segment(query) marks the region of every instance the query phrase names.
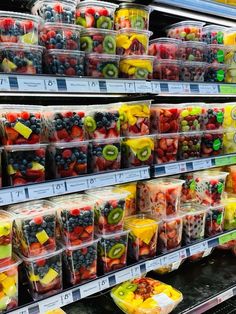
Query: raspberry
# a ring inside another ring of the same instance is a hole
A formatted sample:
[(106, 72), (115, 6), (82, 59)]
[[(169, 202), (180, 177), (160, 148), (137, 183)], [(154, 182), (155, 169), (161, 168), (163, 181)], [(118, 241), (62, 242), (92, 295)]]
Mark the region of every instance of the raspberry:
[(15, 113), (8, 113), (6, 116), (7, 120), (11, 123), (15, 122), (17, 119), (17, 114)]
[(41, 225), (43, 222), (43, 218), (40, 216), (36, 217), (32, 220), (36, 223), (34, 224)]
[(22, 119), (27, 120), (30, 118), (30, 113), (29, 112), (23, 111), (23, 113), (22, 111), (20, 115)]
[(42, 267), (46, 264), (46, 260), (45, 259), (41, 259), (41, 260), (36, 261), (37, 266)]
[(80, 210), (78, 209), (72, 209), (70, 212), (71, 215), (74, 216), (78, 216), (80, 214)]

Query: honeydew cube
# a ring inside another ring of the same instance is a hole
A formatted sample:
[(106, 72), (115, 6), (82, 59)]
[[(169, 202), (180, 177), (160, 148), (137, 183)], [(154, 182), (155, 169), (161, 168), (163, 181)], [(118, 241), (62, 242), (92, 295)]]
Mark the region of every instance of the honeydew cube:
[(17, 289), (15, 284), (5, 289), (3, 289), (3, 291), (6, 295), (10, 297), (15, 297), (13, 296), (17, 295)]
[(0, 311), (5, 310), (10, 302), (11, 301), (9, 296), (4, 296), (4, 297), (0, 299)]
[(16, 131), (20, 134), (25, 138), (28, 139), (30, 136), (32, 132), (32, 130), (31, 129), (20, 122), (17, 122), (13, 128)]
[(12, 244), (7, 244), (9, 245), (0, 245), (0, 259), (2, 259), (6, 258), (11, 257), (12, 251)]
[(43, 230), (39, 232), (36, 234), (36, 236), (37, 238), (41, 245), (42, 244), (43, 244), (48, 241), (49, 237), (46, 232), (47, 231)]
[(50, 283), (52, 281), (59, 275), (58, 272), (57, 272), (52, 268), (50, 268), (48, 272), (40, 281), (42, 284), (46, 285)]

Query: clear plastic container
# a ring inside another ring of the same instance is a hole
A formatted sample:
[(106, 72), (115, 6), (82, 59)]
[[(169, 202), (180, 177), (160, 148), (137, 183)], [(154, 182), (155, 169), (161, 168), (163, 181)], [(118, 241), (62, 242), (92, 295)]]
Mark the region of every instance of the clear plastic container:
[(179, 57), (179, 47), (181, 43), (182, 42), (176, 39), (161, 37), (163, 38), (157, 38), (150, 41), (149, 44), (148, 54), (154, 56), (159, 60), (163, 59), (168, 60), (166, 59), (173, 60), (177, 60)]
[(9, 185), (14, 186), (27, 184), (32, 183), (37, 183), (45, 181), (45, 166), (46, 144), (33, 144), (31, 145), (18, 145), (6, 146), (4, 147), (7, 167), (7, 178), (9, 182)]
[(172, 162), (177, 162), (178, 146), (179, 137), (178, 133), (173, 133), (171, 134), (160, 134), (155, 137), (155, 153), (154, 164), (160, 164)]
[(222, 201), (223, 204), (225, 208), (224, 219), (224, 229), (227, 230), (232, 230), (236, 228), (236, 195), (234, 194), (228, 194)]
[(67, 280), (70, 284), (74, 285), (83, 283), (96, 278), (97, 276), (97, 248), (98, 238), (88, 243), (77, 246), (68, 246), (63, 253), (63, 259), (66, 269), (68, 275)]
[(88, 53), (90, 54), (86, 54), (85, 65), (85, 69), (86, 75), (95, 78), (118, 78), (119, 76), (119, 67), (120, 57), (115, 55), (106, 54), (92, 53)]
[(225, 209), (223, 205), (221, 205), (214, 207), (210, 207), (207, 212), (205, 230), (205, 234), (207, 237), (214, 236), (224, 231), (224, 215)]
[(180, 133), (179, 137), (178, 154), (178, 159), (181, 160), (200, 158), (201, 146), (201, 142), (202, 132), (198, 131), (199, 132), (190, 132)]
[(41, 256), (53, 252), (56, 248), (56, 211), (55, 204), (52, 202), (44, 200), (40, 200), (38, 201), (29, 202), (18, 205), (15, 205), (9, 208), (9, 210), (15, 217), (15, 224), (17, 240), (16, 243), (19, 244), (19, 249), (22, 255), (29, 257)]
[(132, 102), (122, 103), (119, 108), (120, 120), (121, 128), (121, 132), (123, 136), (138, 136), (149, 135), (150, 131), (150, 112), (151, 100), (144, 100), (140, 101), (136, 101)]
[(174, 81), (178, 81), (180, 80), (181, 68), (181, 61), (176, 60), (172, 60), (168, 59), (170, 60), (154, 60), (153, 67), (153, 79), (162, 80)]
[(115, 29), (118, 30), (126, 28), (131, 28), (141, 30), (148, 30), (149, 28), (149, 20), (150, 8), (147, 6), (142, 5), (138, 4), (126, 3), (121, 3), (115, 13)]
[(133, 56), (135, 55), (131, 56), (125, 56), (121, 58), (120, 63), (119, 70), (120, 68), (120, 77), (124, 78), (133, 79), (140, 79), (144, 80), (147, 79), (151, 79), (153, 74), (153, 65), (154, 57), (152, 56), (145, 55), (139, 56), (140, 55)]
[(115, 54), (116, 52), (116, 40), (117, 34), (115, 31), (111, 30), (92, 28), (88, 28), (90, 29), (86, 29), (81, 33), (80, 44), (81, 50), (90, 53)]
[(122, 166), (126, 168), (130, 168), (145, 165), (152, 165), (154, 160), (154, 140), (153, 136), (141, 136), (139, 137), (131, 137), (127, 138), (122, 141), (122, 155), (121, 153), (122, 161)]
[(98, 245), (98, 266), (100, 271), (105, 274), (125, 267), (127, 262), (128, 235), (130, 231), (122, 231), (111, 234), (99, 236), (100, 238)]
[(144, 30), (126, 29), (122, 29), (120, 30), (119, 30), (116, 38), (116, 42), (117, 48), (116, 53), (119, 55), (147, 55), (148, 53), (148, 48), (149, 38), (153, 33), (149, 31)]
[(167, 37), (178, 39), (184, 41), (202, 41), (202, 29), (205, 24), (205, 23), (197, 21), (181, 21), (183, 22), (176, 23), (169, 26), (166, 31), (167, 33)]
[[(223, 142), (223, 146), (224, 154), (227, 154), (236, 153), (236, 132), (232, 129), (225, 129), (224, 133)], [(236, 193), (236, 190), (235, 191)]]
[(115, 9), (118, 8), (118, 5), (101, 1), (95, 1), (85, 0), (85, 1), (78, 3), (80, 2), (77, 3), (76, 12), (76, 24), (83, 26), (85, 28), (92, 28), (94, 27), (100, 29), (113, 29), (114, 27), (114, 17)]
[(181, 203), (191, 202), (195, 202), (196, 198), (195, 184), (192, 171), (188, 173), (184, 173), (178, 176), (177, 177), (177, 178), (185, 181), (182, 186)]
[(159, 222), (151, 215), (145, 214), (139, 214), (125, 218), (125, 229), (130, 231), (129, 233), (129, 237), (128, 256), (137, 261), (148, 258), (156, 256), (157, 245), (158, 231), (158, 226)]
[(179, 46), (179, 58), (183, 61), (189, 61), (200, 62), (205, 61), (207, 48), (208, 48), (207, 44), (205, 43), (193, 41), (185, 41), (187, 42), (182, 42)]
[(1, 105), (0, 111), (2, 128), (3, 128), (3, 144), (8, 145), (33, 144), (36, 144), (40, 143), (42, 130), (42, 106), (24, 105)]
[(84, 76), (85, 67), (84, 64), (85, 56), (84, 52), (72, 50), (52, 49), (50, 49), (45, 53), (44, 58), (44, 70), (46, 74), (60, 75), (75, 76)]
[(198, 202), (203, 205), (211, 206), (215, 206), (220, 204), (222, 199), (225, 186), (226, 176), (227, 178), (228, 173), (226, 172), (221, 172), (215, 171), (213, 168), (213, 170), (197, 172), (194, 173), (194, 178), (196, 186), (196, 194)]
[(232, 28), (226, 28), (228, 29), (224, 30), (224, 45), (228, 46), (229, 45), (235, 45), (236, 43), (236, 28), (234, 27), (230, 27)]
[(25, 74), (42, 74), (42, 59), (43, 47), (35, 45), (24, 44), (8, 43), (2, 43), (0, 46), (0, 72), (6, 73)]
[(224, 118), (225, 108), (224, 110), (224, 105), (215, 103), (216, 104), (204, 104), (204, 105), (202, 109), (202, 129), (205, 130), (216, 130), (221, 129), (223, 128)]
[(210, 64), (223, 64), (225, 61), (225, 56), (229, 49), (227, 46), (216, 44), (208, 44), (207, 47), (206, 60), (204, 60)]
[(232, 166), (228, 166), (224, 169), (230, 174), (227, 176), (226, 183), (226, 191), (231, 193), (235, 193), (236, 195), (236, 166), (234, 165), (230, 165)]
[(231, 102), (233, 103), (227, 103), (223, 104), (224, 108), (224, 117), (223, 128), (226, 129), (235, 129), (236, 127), (236, 102)]
[[(11, 260), (12, 256), (12, 248), (13, 226), (14, 216), (10, 213), (3, 210), (0, 210), (0, 264), (4, 263), (4, 264)], [(1, 306), (0, 309), (1, 311)]]
[(209, 66), (208, 64), (205, 74), (205, 82), (224, 82), (227, 70), (227, 66), (223, 64), (210, 64)]
[(200, 82), (204, 82), (204, 78), (207, 66), (207, 63), (203, 62), (199, 62), (185, 61), (182, 65), (181, 77), (182, 81)]
[(223, 140), (224, 132), (221, 130), (207, 130), (209, 131), (205, 131), (202, 133), (201, 146), (201, 157), (209, 157), (218, 156), (223, 154)]
[(208, 44), (223, 44), (224, 42), (224, 33), (227, 29), (227, 28), (222, 26), (216, 25), (206, 25), (208, 26), (204, 26), (202, 30), (202, 41)]
[(232, 46), (227, 46), (230, 48), (226, 51), (225, 58), (225, 63), (227, 66), (227, 72), (225, 78), (225, 82), (228, 83), (236, 83), (236, 61), (235, 63), (236, 57), (236, 45)]
[(53, 0), (37, 0), (31, 9), (32, 14), (41, 16), (45, 22), (53, 22), (59, 23), (74, 24), (75, 22), (75, 12), (76, 6), (75, 1), (66, 0), (59, 0), (61, 1)]
[(186, 103), (182, 104), (182, 109), (180, 113), (180, 130), (181, 132), (198, 131), (201, 129), (201, 124), (203, 116), (203, 113), (204, 103)]
[(60, 246), (53, 252), (42, 256), (37, 256), (29, 258), (25, 257), (22, 255), (19, 256), (23, 259), (26, 272), (28, 279), (30, 289), (30, 293), (32, 297), (35, 301), (45, 298), (58, 293), (62, 291), (62, 253), (64, 249)]
[(44, 46), (47, 49), (57, 49), (76, 50), (80, 50), (80, 34), (82, 30), (82, 27), (74, 25), (65, 24), (59, 23), (45, 23), (44, 27), (40, 33), (39, 39), (40, 41), (40, 45)]
[(158, 218), (162, 218), (176, 214), (177, 214), (180, 208), (180, 201), (182, 186), (185, 181), (177, 179), (169, 178), (161, 178), (157, 179), (144, 181), (138, 183), (138, 207), (141, 212), (150, 212)]
[(135, 215), (137, 210), (136, 202), (137, 188), (137, 182), (130, 182), (130, 183), (118, 185), (115, 186), (114, 190), (115, 192), (120, 191), (118, 192), (123, 191), (128, 192), (125, 203), (125, 217), (133, 215)]

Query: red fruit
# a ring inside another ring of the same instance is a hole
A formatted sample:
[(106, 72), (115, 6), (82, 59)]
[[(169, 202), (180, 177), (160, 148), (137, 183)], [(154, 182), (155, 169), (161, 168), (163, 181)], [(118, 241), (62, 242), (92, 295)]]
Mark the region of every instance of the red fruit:
[(8, 42), (17, 43), (18, 40), (16, 36), (12, 36), (12, 35), (9, 36), (5, 35), (1, 35), (0, 37), (0, 41), (2, 42), (6, 42), (10, 43)]
[(32, 220), (36, 223), (34, 224), (41, 225), (43, 222), (43, 217), (39, 216), (37, 217), (36, 217)]
[(8, 127), (5, 128), (6, 134), (8, 139), (14, 141), (18, 138), (19, 134), (19, 133), (12, 128)]
[(105, 170), (106, 168), (106, 160), (105, 162), (104, 158), (97, 158), (96, 161), (96, 165), (99, 171)]
[(111, 200), (113, 201), (110, 201), (111, 206), (114, 208), (116, 208), (118, 206), (118, 202), (115, 200)]
[(20, 115), (22, 119), (27, 120), (30, 118), (30, 113), (29, 112), (23, 111), (23, 113), (22, 111)]
[(83, 135), (83, 131), (81, 127), (74, 125), (71, 130), (71, 134), (72, 138), (77, 138), (82, 139)]
[(129, 127), (130, 131), (131, 132), (135, 133), (139, 133), (140, 132), (139, 128), (135, 125)]
[[(117, 131), (113, 128), (114, 129), (111, 129), (108, 131), (107, 138), (117, 138), (119, 135)], [(99, 130), (100, 132), (100, 129)]]
[(95, 9), (93, 8), (87, 8), (85, 12), (86, 13), (84, 14), (95, 15)]
[(59, 130), (55, 133), (57, 133), (57, 137), (60, 139), (65, 139), (69, 137), (69, 136), (68, 132), (64, 129), (60, 130)]
[(34, 22), (31, 20), (26, 21), (22, 22), (22, 25), (23, 27), (26, 31), (27, 32), (33, 29), (34, 27)]
[(106, 8), (102, 8), (97, 12), (102, 16), (107, 16), (109, 13), (107, 9)]
[(39, 177), (45, 172), (41, 170), (35, 170), (27, 169), (26, 172), (26, 176), (30, 178), (28, 179), (37, 179), (37, 177)]
[(72, 151), (69, 149), (65, 149), (62, 153), (62, 157), (65, 158), (70, 158), (72, 155)]
[(13, 184), (14, 186), (19, 185), (23, 185), (27, 183), (27, 181), (22, 178), (16, 178), (14, 179), (13, 180)]
[(90, 234), (88, 234), (85, 230), (80, 236), (81, 239), (85, 239), (90, 238)]
[(149, 255), (150, 252), (148, 247), (141, 247), (139, 251), (139, 254), (140, 256)]
[(85, 229), (86, 232), (90, 234), (92, 234), (94, 229), (94, 227), (92, 226), (87, 226)]
[(41, 260), (36, 261), (37, 266), (42, 267), (46, 264), (46, 260), (45, 259), (41, 259)]
[(76, 66), (78, 62), (79, 61), (75, 58), (70, 58), (69, 62), (72, 67)]
[(65, 74), (69, 76), (74, 76), (76, 73), (75, 69), (71, 67), (67, 69), (66, 68)]
[(80, 215), (80, 209), (75, 208), (75, 209), (70, 210), (70, 214), (73, 216), (77, 216)]
[(47, 37), (48, 39), (53, 38), (57, 37), (56, 36), (56, 32), (52, 30), (47, 33)]
[(63, 6), (61, 4), (57, 4), (54, 6), (54, 10), (58, 13), (63, 13)]
[(29, 253), (33, 255), (33, 256), (37, 256), (38, 255), (42, 252), (42, 248), (40, 243), (32, 243), (29, 248)]
[(84, 227), (78, 226), (74, 228), (74, 232), (78, 235), (79, 235), (83, 232), (83, 228)]
[(86, 255), (88, 251), (87, 247), (85, 247), (81, 249), (82, 254), (85, 255)]
[(16, 121), (18, 116), (17, 115), (16, 113), (8, 113), (7, 115), (6, 113), (6, 118), (8, 121), (8, 122), (12, 123)]
[(5, 18), (3, 21), (4, 28), (7, 29), (11, 28), (15, 23), (14, 19), (10, 18)]
[(74, 115), (72, 111), (67, 111), (69, 112), (65, 112), (64, 111), (63, 116), (69, 118), (74, 116), (72, 115)]
[(39, 149), (35, 151), (36, 156), (40, 157), (42, 157), (40, 158), (45, 157), (45, 150), (43, 149)]
[(82, 275), (81, 273), (81, 278), (82, 280), (89, 279), (91, 275), (90, 276), (90, 271), (88, 270), (84, 270), (86, 271), (83, 271)]
[(63, 177), (69, 177), (73, 176), (73, 170), (71, 169), (67, 170), (59, 170), (60, 176)]

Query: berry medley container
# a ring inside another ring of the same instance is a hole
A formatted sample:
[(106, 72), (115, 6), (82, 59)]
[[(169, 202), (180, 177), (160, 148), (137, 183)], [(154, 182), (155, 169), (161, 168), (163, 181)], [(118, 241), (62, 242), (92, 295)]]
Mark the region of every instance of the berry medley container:
[(157, 243), (158, 233), (158, 225), (159, 223), (153, 216), (145, 214), (133, 215), (135, 216), (126, 217), (125, 222), (125, 228), (129, 230), (129, 240), (128, 253), (131, 258), (137, 261), (148, 258), (156, 256)]
[(143, 55), (142, 56), (138, 55), (128, 55), (130, 56), (125, 56), (121, 58), (120, 63), (119, 70), (120, 68), (120, 75), (122, 78), (135, 79), (151, 79), (153, 74), (153, 64), (154, 58), (153, 56)]
[(223, 203), (225, 207), (224, 220), (224, 229), (227, 230), (232, 230), (236, 228), (236, 199), (235, 194), (228, 194), (227, 193), (226, 198), (223, 199)]
[(166, 60), (156, 60), (155, 58), (153, 65), (153, 79), (162, 80), (174, 81), (178, 81), (180, 80), (181, 68), (181, 61), (177, 60), (170, 60), (172, 59)]
[(75, 76), (84, 76), (84, 62), (85, 56), (84, 52), (80, 51), (71, 50), (55, 49), (49, 49), (44, 55), (44, 70), (46, 74), (60, 75)]
[(178, 146), (179, 137), (178, 133), (173, 133), (171, 134), (160, 134), (155, 137), (155, 153), (154, 164), (161, 164), (171, 162), (177, 162)]
[(180, 113), (180, 131), (183, 132), (195, 131), (199, 131), (201, 128), (202, 117), (204, 104), (202, 103), (186, 103), (182, 104), (182, 109)]
[(210, 131), (205, 131), (202, 133), (201, 146), (201, 157), (209, 157), (218, 156), (223, 154), (223, 140), (224, 132), (221, 130), (208, 130)]
[(236, 127), (236, 102), (231, 102), (233, 103), (226, 103), (222, 106), (224, 106), (224, 117), (223, 128), (228, 129), (235, 129)]
[(227, 52), (228, 52), (230, 48), (226, 46), (217, 44), (208, 44), (207, 47), (206, 60), (204, 60), (210, 64), (223, 64), (225, 61), (225, 56)]
[(116, 39), (116, 43), (117, 49), (116, 51), (118, 55), (147, 55), (148, 53), (148, 48), (149, 38), (153, 33), (149, 31), (144, 30), (126, 29), (121, 29), (120, 31), (119, 29)]
[(118, 78), (119, 76), (119, 67), (120, 57), (115, 55), (108, 54), (92, 53), (88, 53), (87, 55), (86, 53), (85, 64), (85, 69), (86, 75), (95, 78)]
[(104, 29), (91, 28), (87, 29), (84, 29), (81, 34), (80, 43), (81, 50), (86, 52), (87, 53), (94, 53), (111, 54), (115, 54), (116, 52), (116, 32), (112, 30)]
[(77, 246), (67, 246), (63, 254), (63, 259), (66, 269), (68, 276), (67, 281), (72, 285), (84, 283), (85, 282), (97, 278), (97, 245), (99, 240), (97, 239), (87, 243)]
[(205, 130), (216, 130), (221, 129), (223, 128), (224, 118), (225, 108), (224, 110), (224, 105), (219, 104), (215, 103), (217, 104), (204, 104), (203, 108), (202, 109), (202, 129)]
[(46, 144), (34, 144), (30, 145), (18, 145), (6, 146), (4, 147), (7, 167), (7, 176), (10, 186), (22, 185), (32, 183), (37, 183), (45, 181), (45, 164)]
[(65, 24), (59, 23), (45, 23), (44, 27), (43, 28), (40, 33), (39, 42), (40, 40), (40, 45), (44, 46), (47, 49), (58, 49), (75, 50), (79, 50), (80, 48), (80, 34), (82, 30), (82, 27), (74, 25)]
[(200, 62), (205, 61), (206, 54), (207, 48), (207, 44), (205, 43), (193, 41), (188, 41), (186, 42), (182, 42), (179, 47), (179, 58), (183, 61), (191, 61)]
[(22, 255), (20, 255), (24, 262), (24, 266), (28, 279), (30, 289), (30, 293), (32, 297), (35, 301), (51, 296), (62, 291), (62, 253), (64, 249), (60, 246), (53, 252), (42, 256), (29, 257), (25, 257)]
[(84, 28), (88, 28), (109, 29), (113, 29), (114, 27), (114, 13), (116, 8), (118, 8), (118, 5), (101, 1), (94, 1), (86, 0), (82, 2), (77, 4), (76, 11), (76, 24), (83, 26)]
[(208, 26), (204, 26), (202, 30), (202, 41), (208, 44), (223, 44), (224, 42), (224, 33), (227, 29), (227, 28), (222, 26), (216, 25), (206, 25)]
[(100, 272), (105, 274), (109, 272), (117, 270), (125, 267), (127, 262), (127, 258), (128, 238), (129, 230), (127, 231), (123, 231), (101, 236), (99, 235), (100, 239), (98, 243), (98, 267)]
[(35, 45), (11, 43), (0, 44), (0, 71), (5, 73), (28, 74), (42, 74), (42, 61), (43, 47)]
[(178, 39), (184, 41), (202, 41), (202, 29), (205, 24), (206, 23), (195, 21), (184, 21), (170, 25), (167, 29), (167, 37)]
[(209, 64), (207, 67), (205, 74), (205, 82), (224, 82), (227, 70), (227, 66), (223, 64)]
[(116, 10), (115, 15), (115, 29), (118, 30), (126, 28), (131, 28), (141, 30), (148, 30), (149, 28), (149, 20), (150, 8), (147, 6), (145, 6), (137, 4), (127, 3), (122, 3), (124, 4), (120, 4), (118, 9)]
[(42, 130), (42, 106), (22, 105), (1, 105), (0, 111), (1, 119), (1, 123), (3, 130), (3, 143), (6, 145), (35, 144), (40, 143)]
[(191, 159), (198, 158), (200, 157), (201, 147), (201, 142), (202, 132), (198, 132), (192, 132), (180, 133), (179, 137), (178, 154), (178, 159), (181, 160)]
[(182, 81), (200, 82), (204, 82), (204, 78), (206, 70), (207, 64), (208, 63), (203, 62), (185, 61), (182, 65), (181, 77)]
[(224, 230), (224, 213), (225, 209), (223, 205), (221, 205), (214, 207), (210, 207), (207, 212), (205, 230), (205, 235), (208, 237), (213, 236), (217, 234), (222, 233)]
[(182, 42), (176, 39), (168, 38), (162, 37), (164, 38), (157, 38), (150, 41), (149, 44), (148, 54), (154, 56), (159, 60), (163, 59), (168, 60), (166, 59), (173, 60), (177, 60), (179, 57), (179, 47), (181, 43)]
[(14, 217), (12, 214), (3, 210), (0, 210), (0, 267), (2, 263), (6, 263), (8, 261), (12, 258), (12, 245), (13, 229), (12, 231)]
[(73, 24), (75, 23), (75, 10), (76, 8), (75, 1), (65, 0), (67, 1), (61, 0), (60, 1), (54, 0), (39, 0), (37, 1), (36, 1), (31, 9), (32, 14), (41, 16), (42, 19), (46, 22)]

